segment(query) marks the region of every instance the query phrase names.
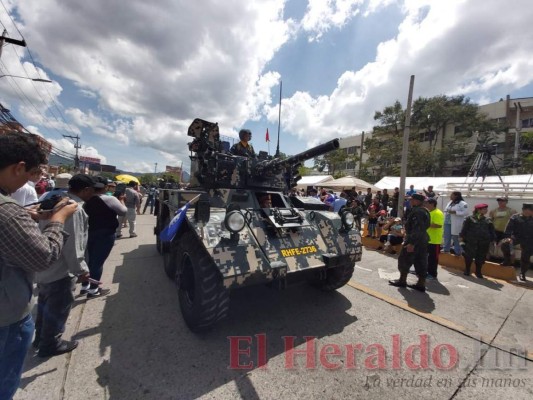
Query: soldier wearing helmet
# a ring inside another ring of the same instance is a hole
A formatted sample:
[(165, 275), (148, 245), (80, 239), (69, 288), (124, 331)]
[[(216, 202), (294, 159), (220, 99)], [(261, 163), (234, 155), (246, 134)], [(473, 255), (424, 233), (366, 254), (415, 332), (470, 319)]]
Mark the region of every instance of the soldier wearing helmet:
[(240, 142), (233, 145), (230, 150), (230, 153), (234, 155), (247, 157), (251, 158), (255, 158), (256, 156), (253, 146), (249, 143), (251, 139), (252, 135), (251, 131), (247, 129), (241, 129), (239, 133)]

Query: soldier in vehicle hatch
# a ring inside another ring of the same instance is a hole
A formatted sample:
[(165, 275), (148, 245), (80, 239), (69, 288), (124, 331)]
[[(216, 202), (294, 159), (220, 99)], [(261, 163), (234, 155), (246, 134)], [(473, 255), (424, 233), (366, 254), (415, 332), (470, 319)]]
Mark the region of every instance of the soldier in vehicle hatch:
[[(410, 200), (411, 210), (408, 215), (405, 225), (406, 234), (398, 261), (398, 267), (400, 274), (400, 279), (389, 281), (389, 284), (396, 287), (409, 287), (422, 292), (426, 292), (425, 284), (427, 272), (427, 247), (429, 240), (429, 236), (426, 232), (430, 225), (430, 215), (427, 209), (421, 206), (426, 197), (420, 194), (416, 193), (411, 195)], [(407, 276), (410, 268), (413, 263), (418, 277), (418, 282), (413, 285), (407, 285)]]
[(239, 137), (240, 141), (232, 146), (230, 150), (230, 153), (237, 156), (242, 156), (250, 158), (256, 158), (256, 155), (252, 145), (249, 142), (251, 141), (252, 135), (251, 131), (247, 129), (241, 129), (239, 132)]

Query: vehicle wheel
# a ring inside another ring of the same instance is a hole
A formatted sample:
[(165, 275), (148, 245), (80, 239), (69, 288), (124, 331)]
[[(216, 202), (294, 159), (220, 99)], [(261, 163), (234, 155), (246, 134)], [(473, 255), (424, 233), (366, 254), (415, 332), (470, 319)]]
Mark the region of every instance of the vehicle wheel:
[(352, 276), (354, 271), (354, 265), (345, 265), (337, 267), (328, 270), (327, 274), (325, 279), (321, 279), (315, 278), (309, 280), (309, 283), (313, 286), (318, 288), (324, 291), (332, 291), (340, 288), (348, 283)]
[(164, 228), (169, 224), (169, 219), (168, 217), (161, 223), (159, 219), (158, 221), (159, 227), (158, 232), (159, 232), (156, 236), (156, 244), (157, 250), (159, 254), (163, 255), (167, 254), (170, 250), (170, 243), (165, 242), (161, 241), (159, 235)]
[(189, 231), (182, 236), (172, 258), (176, 265), (176, 280), (181, 312), (186, 323), (192, 332), (201, 332), (207, 330), (220, 320), (226, 317), (229, 307), (229, 294), (227, 289), (223, 286), (222, 277), (208, 254), (203, 248), (199, 248), (198, 241), (194, 233)]
[(177, 261), (179, 250), (179, 246), (177, 243), (178, 237), (171, 243), (163, 243), (168, 246), (168, 250), (164, 250), (163, 257), (164, 271), (168, 278), (174, 281), (176, 277), (177, 265), (178, 265)]

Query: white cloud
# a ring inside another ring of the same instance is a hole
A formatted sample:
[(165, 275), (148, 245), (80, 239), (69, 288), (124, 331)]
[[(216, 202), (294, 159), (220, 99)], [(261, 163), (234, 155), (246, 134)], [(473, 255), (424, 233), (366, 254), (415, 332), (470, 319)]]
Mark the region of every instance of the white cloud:
[[(231, 0), (227, 2), (212, 1), (162, 0), (148, 6), (145, 0), (122, 2), (71, 0), (20, 0), (15, 2), (21, 19), (20, 26), (33, 54), (52, 74), (72, 80), (83, 101), (96, 106), (91, 111), (81, 104), (65, 105), (70, 127), (60, 120), (43, 121), (40, 112), (47, 116), (52, 107), (45, 102), (36, 108), (22, 103), (21, 114), (44, 134), (77, 132), (109, 137), (124, 147), (126, 156), (132, 148), (149, 148), (164, 152), (163, 162), (189, 161), (187, 128), (195, 117), (218, 122), (222, 134), (235, 137), (235, 129), (249, 120), (257, 121), (266, 116), (271, 123), (277, 124), (278, 106), (271, 96), (285, 70), (297, 67), (279, 63), (291, 57), (276, 59), (280, 49), (299, 35), (306, 36), (315, 42), (306, 44), (305, 51), (313, 52), (317, 47), (329, 45), (323, 38), (333, 30), (351, 29), (365, 17), (379, 19), (401, 11), (404, 17), (399, 25), (395, 24), (375, 50), (375, 57), (361, 67), (353, 67), (338, 73), (336, 88), (320, 94), (304, 85), (283, 100), (282, 131), (310, 145), (338, 136), (344, 136), (371, 129), (374, 113), (398, 99), (405, 105), (410, 74), (416, 75), (415, 97), (442, 94), (466, 94), (475, 100), (505, 97), (507, 93), (532, 83), (530, 55), (533, 49), (533, 30), (528, 29), (532, 15), (528, 0), (513, 0), (513, 6), (503, 7), (498, 0), (404, 0), (309, 0), (302, 21), (284, 20), (285, 0)], [(0, 100), (7, 105), (18, 102), (16, 95), (0, 79)], [(2, 58), (10, 70), (20, 64), (12, 51), (4, 51)], [(60, 97), (62, 87), (55, 84), (47, 86), (56, 102)], [(371, 35), (383, 27), (377, 25), (354, 34)], [(398, 7), (394, 13), (387, 13), (393, 6)], [(347, 43), (337, 43), (336, 51)]]
[[(526, 0), (519, 1), (512, 7), (502, 7), (499, 1), (451, 1), (406, 1), (404, 9), (405, 17), (395, 38), (378, 44), (376, 59), (357, 71), (347, 71), (338, 78), (337, 87), (330, 95), (313, 97), (306, 93), (298, 92), (288, 99), (284, 99), (283, 122), (284, 130), (292, 132), (310, 145), (336, 136), (354, 134), (372, 128), (374, 112), (390, 105), (397, 99), (406, 104), (410, 75), (416, 75), (414, 97), (444, 94), (466, 94), (475, 99), (487, 100), (487, 92), (497, 90), (499, 99), (512, 90), (533, 83), (533, 78), (529, 72), (533, 66), (533, 61), (530, 56), (533, 51), (533, 29), (524, 29), (516, 36), (516, 26), (528, 26), (532, 16)], [(268, 111), (268, 117), (271, 122), (277, 121), (277, 107), (271, 107)]]
[(154, 166), (148, 163), (143, 161), (139, 162), (123, 161), (121, 164), (121, 169), (125, 171), (132, 172), (147, 173), (154, 172)]
[(123, 119), (119, 119), (109, 122), (106, 121), (99, 116), (95, 115), (91, 109), (87, 114), (78, 108), (73, 108), (66, 110), (66, 113), (77, 126), (88, 128), (93, 133), (110, 139), (121, 144), (128, 144), (131, 131), (131, 123)]
[(313, 41), (321, 38), (331, 27), (340, 28), (345, 25), (348, 20), (356, 15), (360, 12), (359, 7), (363, 2), (363, 0), (309, 0), (306, 13), (301, 22), (301, 28), (305, 31), (309, 33), (309, 41)]
[[(58, 140), (54, 139), (46, 138), (51, 143), (53, 147), (61, 152), (66, 153), (72, 157), (75, 155), (75, 151), (73, 142), (68, 139), (64, 138)], [(106, 164), (107, 160), (105, 156), (101, 155), (95, 147), (91, 146), (87, 146), (82, 144), (78, 154), (81, 156), (92, 157), (100, 159), (102, 164)]]

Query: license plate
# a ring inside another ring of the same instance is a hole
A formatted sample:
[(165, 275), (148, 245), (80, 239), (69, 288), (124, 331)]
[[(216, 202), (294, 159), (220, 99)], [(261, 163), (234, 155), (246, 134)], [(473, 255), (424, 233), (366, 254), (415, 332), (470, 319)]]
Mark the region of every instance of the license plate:
[(281, 249), (281, 253), (283, 257), (291, 257), (310, 254), (316, 253), (318, 251), (316, 247), (317, 246), (312, 245), (310, 246), (306, 246), (291, 248)]

